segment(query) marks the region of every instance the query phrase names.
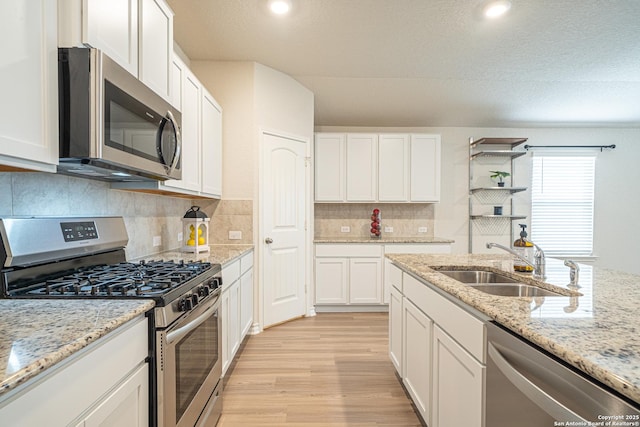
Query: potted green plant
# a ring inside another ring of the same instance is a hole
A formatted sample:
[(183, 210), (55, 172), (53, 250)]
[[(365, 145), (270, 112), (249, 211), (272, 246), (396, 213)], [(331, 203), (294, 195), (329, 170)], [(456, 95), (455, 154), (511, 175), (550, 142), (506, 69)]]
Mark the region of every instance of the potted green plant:
[(504, 187), (505, 183), (504, 184), (503, 178), (510, 176), (510, 172), (500, 171), (488, 171), (493, 174), (489, 177), (493, 179), (499, 178), (498, 179), (498, 186), (500, 187)]

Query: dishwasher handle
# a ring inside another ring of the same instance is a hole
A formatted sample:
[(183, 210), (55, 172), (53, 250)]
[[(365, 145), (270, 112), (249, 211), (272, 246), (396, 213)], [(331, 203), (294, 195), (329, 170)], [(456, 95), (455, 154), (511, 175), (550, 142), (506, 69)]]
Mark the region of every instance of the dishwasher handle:
[[(532, 382), (507, 361), (497, 348), (489, 341), (487, 350), (489, 356), (504, 376), (520, 391), (543, 410), (552, 417), (558, 420), (575, 421), (581, 421), (586, 422), (587, 420), (565, 406), (560, 402)], [(531, 366), (531, 370), (535, 370), (536, 366)]]

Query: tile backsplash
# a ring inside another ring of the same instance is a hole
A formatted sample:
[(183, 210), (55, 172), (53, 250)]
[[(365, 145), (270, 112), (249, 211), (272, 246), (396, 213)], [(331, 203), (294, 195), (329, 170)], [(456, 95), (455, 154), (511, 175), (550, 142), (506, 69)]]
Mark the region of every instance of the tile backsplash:
[[(193, 200), (111, 189), (109, 184), (104, 182), (53, 174), (24, 172), (1, 172), (0, 177), (0, 216), (120, 216), (124, 218), (129, 240), (126, 250), (128, 259), (151, 255), (167, 250), (179, 248), (182, 244), (178, 239), (178, 234), (182, 231), (183, 225), (181, 220), (187, 210), (194, 205), (199, 205), (212, 219), (210, 226), (210, 243), (252, 243), (252, 222), (251, 201), (234, 201), (228, 205), (221, 201)], [(243, 232), (243, 241), (229, 241), (225, 238), (228, 234), (227, 226), (240, 228)], [(153, 246), (154, 236), (161, 236), (161, 246)]]
[[(402, 237), (434, 237), (434, 204), (378, 203), (340, 203), (336, 204), (316, 203), (314, 207), (315, 211), (315, 218), (314, 222), (316, 238), (331, 237), (368, 237), (370, 233), (371, 215), (374, 208), (378, 208), (380, 212), (383, 235)], [(341, 232), (341, 228), (346, 226), (350, 228), (350, 233)], [(393, 232), (384, 232), (384, 227), (393, 227)], [(419, 232), (419, 229), (426, 227), (427, 232)]]

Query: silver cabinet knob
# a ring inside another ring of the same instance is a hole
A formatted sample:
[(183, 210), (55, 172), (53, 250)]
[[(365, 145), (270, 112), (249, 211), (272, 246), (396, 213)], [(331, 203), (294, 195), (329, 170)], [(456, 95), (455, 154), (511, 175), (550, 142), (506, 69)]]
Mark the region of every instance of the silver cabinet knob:
[(266, 245), (267, 244), (271, 244), (273, 243), (273, 239), (269, 237), (268, 236), (265, 240)]

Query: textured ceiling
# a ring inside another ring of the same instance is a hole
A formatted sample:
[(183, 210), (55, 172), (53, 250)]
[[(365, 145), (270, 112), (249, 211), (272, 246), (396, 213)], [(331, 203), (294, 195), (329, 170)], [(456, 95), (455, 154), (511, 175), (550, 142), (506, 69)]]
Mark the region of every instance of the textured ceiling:
[(272, 16), (266, 12), (266, 0), (168, 0), (175, 13), (174, 32), (176, 41), (191, 60), (256, 61), (292, 76), (315, 93), (315, 125), (388, 126), (473, 126), (490, 127), (543, 126), (640, 126), (640, 0), (514, 0), (510, 13), (500, 20), (488, 21), (481, 18), (480, 11), (486, 1), (474, 0), (293, 0), (293, 13), (285, 18)]

